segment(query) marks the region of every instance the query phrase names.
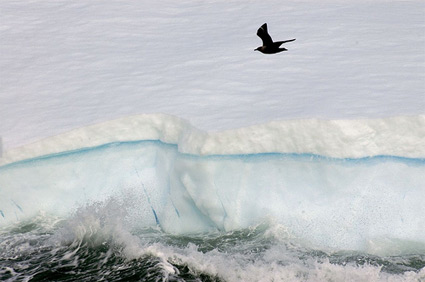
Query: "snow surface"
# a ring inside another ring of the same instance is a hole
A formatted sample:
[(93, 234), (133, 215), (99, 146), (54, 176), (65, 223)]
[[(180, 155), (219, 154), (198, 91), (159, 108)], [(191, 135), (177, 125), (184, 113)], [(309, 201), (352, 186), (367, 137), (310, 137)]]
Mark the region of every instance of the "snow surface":
[[(376, 118), (403, 115), (416, 115), (425, 113), (425, 1), (268, 1), (98, 1), (20, 1), (6, 0), (0, 2), (0, 134), (3, 140), (3, 151), (79, 127), (130, 115), (150, 113), (163, 113), (181, 117), (204, 131), (231, 129), (285, 119), (313, 118), (328, 119)], [(265, 55), (252, 51), (262, 43), (255, 33), (263, 22), (268, 22), (270, 35), (277, 41), (292, 38), (298, 39), (285, 45), (290, 51), (275, 55)]]
[(205, 132), (193, 127), (188, 122), (173, 116), (161, 114), (150, 114), (127, 117), (80, 128), (13, 149), (8, 150), (0, 159), (0, 166), (23, 160), (30, 159), (106, 145), (113, 143), (120, 143), (151, 140), (177, 145), (178, 151), (182, 153), (202, 156), (215, 155), (239, 155), (269, 153), (300, 154), (311, 154), (335, 158), (361, 158), (381, 156), (425, 159), (425, 115), (410, 117), (396, 117), (381, 119), (347, 120), (333, 120), (329, 121), (313, 119), (281, 121), (276, 121), (239, 129), (216, 132)]

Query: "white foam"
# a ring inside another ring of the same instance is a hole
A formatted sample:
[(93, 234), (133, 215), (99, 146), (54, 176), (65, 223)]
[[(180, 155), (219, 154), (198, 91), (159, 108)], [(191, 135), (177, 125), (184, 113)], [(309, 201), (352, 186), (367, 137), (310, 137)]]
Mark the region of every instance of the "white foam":
[(192, 243), (180, 246), (167, 243), (161, 238), (164, 234), (158, 233), (142, 238), (147, 235), (142, 232), (140, 238), (130, 233), (127, 226), (122, 222), (128, 218), (124, 215), (128, 212), (128, 204), (119, 199), (111, 199), (100, 205), (88, 206), (80, 209), (67, 223), (54, 237), (69, 240), (75, 245), (76, 249), (65, 254), (69, 258), (74, 256), (82, 240), (88, 240), (92, 244), (101, 244), (107, 242), (120, 250), (120, 254), (129, 259), (135, 259), (147, 256), (152, 256), (158, 260), (154, 267), (160, 267), (163, 277), (179, 273), (175, 265), (186, 266), (192, 275), (205, 274), (229, 281), (372, 281), (414, 281), (422, 279), (425, 274), (425, 268), (418, 272), (408, 271), (402, 274), (389, 274), (382, 270), (382, 266), (376, 266), (368, 264), (358, 265), (352, 263), (338, 264), (332, 263), (327, 259), (311, 257), (308, 252), (303, 254), (303, 259), (299, 257), (305, 249), (294, 242), (286, 236), (280, 236), (286, 232), (284, 226), (271, 222), (267, 225), (264, 236), (274, 242), (272, 246), (260, 253), (240, 252), (236, 251), (239, 246), (242, 250), (247, 247), (252, 248), (253, 242), (246, 242), (243, 237), (237, 242), (238, 246), (232, 246), (224, 252), (214, 249), (207, 251), (200, 251), (198, 246)]
[(154, 244), (148, 248), (147, 252), (160, 253), (161, 258), (165, 258), (172, 263), (182, 265), (187, 265), (191, 272), (197, 274), (203, 273), (218, 277), (227, 281), (329, 281), (403, 281), (407, 282), (412, 281), (419, 281), (425, 277), (425, 268), (418, 272), (411, 271), (400, 274), (389, 274), (381, 271), (382, 266), (373, 266), (368, 264), (356, 266), (348, 264), (344, 265), (333, 264), (326, 260), (321, 262), (311, 259), (301, 261), (295, 257), (290, 257), (287, 250), (278, 245), (270, 249), (262, 256), (253, 257), (253, 254), (245, 255), (234, 253), (219, 252), (215, 250), (204, 252), (199, 251), (195, 245), (190, 244), (184, 249), (158, 244)]
[(44, 139), (34, 143), (6, 151), (0, 159), (0, 165), (37, 157), (69, 151), (93, 147), (115, 142), (125, 142), (147, 140), (158, 140), (165, 143), (176, 144), (180, 152), (197, 155), (224, 155), (270, 153), (281, 153), (314, 154), (338, 158), (358, 158), (383, 155), (417, 158), (425, 158), (425, 115), (396, 117), (380, 119), (342, 120), (324, 120), (314, 119), (278, 121), (232, 130), (217, 132), (206, 132), (195, 128), (186, 121), (173, 116), (161, 114), (152, 114), (127, 117), (76, 129), (66, 133)]

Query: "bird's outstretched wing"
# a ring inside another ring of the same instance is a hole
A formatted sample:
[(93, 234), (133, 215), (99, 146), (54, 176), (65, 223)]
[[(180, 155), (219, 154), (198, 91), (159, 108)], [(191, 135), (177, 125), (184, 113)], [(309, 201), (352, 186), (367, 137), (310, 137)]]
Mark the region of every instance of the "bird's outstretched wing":
[(261, 38), (263, 42), (263, 46), (268, 46), (272, 45), (273, 42), (271, 37), (268, 33), (267, 29), (267, 25), (265, 22), (257, 31), (257, 35)]
[(291, 40), (287, 40), (274, 42), (275, 45), (279, 46), (284, 43), (295, 41), (297, 39), (289, 39)]

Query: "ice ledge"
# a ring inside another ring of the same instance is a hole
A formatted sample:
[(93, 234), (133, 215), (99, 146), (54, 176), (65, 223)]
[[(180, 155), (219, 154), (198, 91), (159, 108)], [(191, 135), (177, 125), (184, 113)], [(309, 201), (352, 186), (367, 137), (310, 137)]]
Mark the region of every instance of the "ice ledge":
[(176, 144), (181, 153), (200, 155), (222, 155), (272, 153), (293, 153), (302, 154), (306, 153), (338, 158), (361, 158), (382, 155), (412, 158), (425, 158), (425, 115), (396, 117), (376, 119), (340, 120), (326, 120), (312, 119), (275, 121), (243, 128), (218, 132), (205, 132), (191, 126), (189, 122), (174, 116), (162, 114), (146, 114), (142, 115), (131, 116), (75, 129), (71, 131), (3, 152), (0, 158), (0, 166), (22, 160), (69, 151), (98, 146), (115, 142), (123, 142), (147, 140), (158, 140), (165, 143)]
[(30, 144), (24, 145), (20, 147), (5, 151), (0, 159), (0, 165), (3, 165), (27, 159), (31, 159), (41, 156), (76, 150), (84, 148), (93, 147), (115, 142), (124, 142), (144, 140), (158, 140), (167, 143), (177, 144), (179, 136), (184, 129), (188, 124), (181, 119), (169, 115), (159, 114), (143, 114), (145, 115), (130, 116), (79, 128), (70, 131), (62, 134), (46, 138)]

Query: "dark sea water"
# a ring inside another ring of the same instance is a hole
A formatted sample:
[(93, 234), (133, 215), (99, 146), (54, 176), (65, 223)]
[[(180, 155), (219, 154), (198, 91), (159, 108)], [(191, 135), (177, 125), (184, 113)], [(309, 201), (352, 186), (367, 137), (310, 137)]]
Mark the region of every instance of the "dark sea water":
[(423, 281), (425, 274), (425, 254), (410, 254), (394, 256), (380, 256), (351, 251), (343, 251), (331, 252), (303, 247), (298, 240), (289, 237), (283, 227), (269, 222), (248, 228), (229, 232), (215, 232), (192, 235), (173, 235), (165, 233), (158, 228), (148, 228), (129, 231), (109, 225), (107, 221), (101, 222), (86, 212), (78, 215), (86, 218), (57, 219), (42, 215), (8, 229), (3, 229), (0, 236), (0, 280), (5, 281)]

